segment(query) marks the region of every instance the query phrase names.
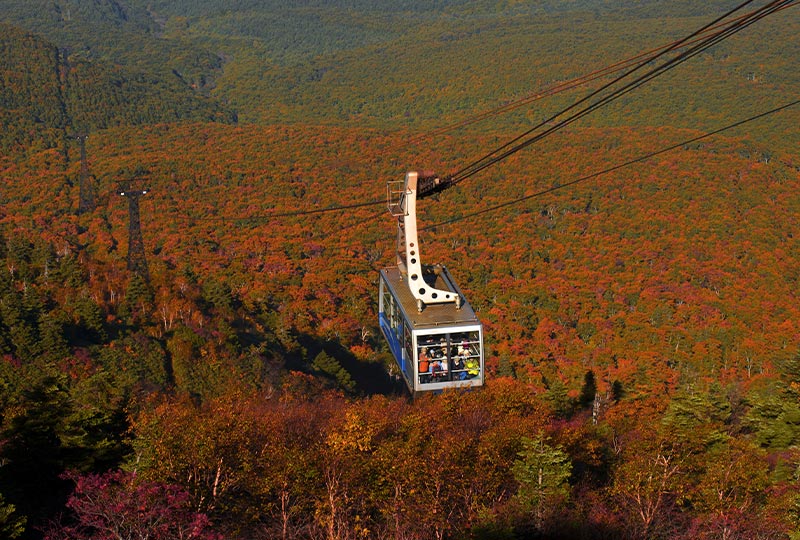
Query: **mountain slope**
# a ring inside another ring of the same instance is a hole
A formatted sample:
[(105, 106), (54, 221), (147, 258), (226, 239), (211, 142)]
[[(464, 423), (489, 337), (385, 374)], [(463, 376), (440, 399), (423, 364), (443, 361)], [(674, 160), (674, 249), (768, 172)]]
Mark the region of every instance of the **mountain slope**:
[(56, 46), (37, 36), (7, 25), (0, 25), (0, 114), (6, 127), (0, 135), (0, 146), (8, 155), (44, 148), (62, 147), (64, 137), (79, 131), (93, 131), (119, 125), (140, 125), (149, 123), (194, 120), (235, 122), (235, 114), (190, 89), (183, 81), (174, 76), (165, 79), (98, 61), (66, 59)]

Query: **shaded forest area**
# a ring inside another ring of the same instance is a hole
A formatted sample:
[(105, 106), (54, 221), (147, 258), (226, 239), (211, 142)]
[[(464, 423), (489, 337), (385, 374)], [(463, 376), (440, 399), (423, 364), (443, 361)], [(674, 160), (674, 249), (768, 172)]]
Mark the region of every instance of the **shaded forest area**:
[[(301, 2), (290, 8), (270, 2), (125, 2), (4, 2), (0, 43), (0, 113), (3, 117), (0, 264), (0, 535), (13, 538), (476, 538), (796, 538), (800, 533), (800, 331), (798, 320), (800, 174), (795, 109), (563, 189), (559, 187), (792, 99), (798, 85), (791, 67), (799, 17), (789, 9), (773, 23), (696, 59), (687, 69), (520, 153), (420, 206), (422, 255), (449, 268), (487, 328), (487, 385), (482, 390), (409, 400), (376, 323), (377, 269), (393, 263), (395, 224), (381, 204), (308, 216), (301, 212), (382, 199), (386, 182), (418, 167), (447, 173), (504, 142), (544, 112), (520, 112), (491, 124), (450, 131), (419, 142), (420, 131), (590, 70), (682, 35), (729, 5), (640, 2), (633, 8), (588, 2), (527, 4), (484, 2)], [(127, 271), (129, 208), (118, 187), (133, 185), (149, 190), (139, 202), (149, 281)], [(79, 211), (81, 164), (75, 133), (84, 130), (95, 209)], [(526, 196), (528, 201), (478, 216), (474, 212)], [(541, 103), (557, 111), (574, 93)]]
[(136, 125), (184, 120), (202, 120), (234, 123), (237, 116), (218, 104), (196, 94), (175, 77), (165, 79), (97, 61), (87, 61), (79, 56), (69, 55), (41, 37), (0, 22), (0, 111), (4, 128), (0, 134), (0, 146), (3, 150), (3, 160), (51, 148), (64, 149), (65, 140), (78, 134), (123, 125)]

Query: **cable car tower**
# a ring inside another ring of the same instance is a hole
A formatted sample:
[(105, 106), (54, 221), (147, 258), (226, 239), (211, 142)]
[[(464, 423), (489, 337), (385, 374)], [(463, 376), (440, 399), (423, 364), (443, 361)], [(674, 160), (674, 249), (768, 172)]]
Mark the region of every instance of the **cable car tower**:
[(421, 261), (416, 215), (416, 200), (437, 193), (452, 185), (452, 180), (425, 173), (407, 172), (404, 181), (390, 181), (387, 185), (389, 211), (397, 220), (397, 266), (382, 269), (379, 274), (379, 324), (411, 394), (426, 391), (440, 391), (446, 388), (465, 388), (484, 385), (484, 354), (482, 325), (445, 267), (440, 264), (424, 265)]

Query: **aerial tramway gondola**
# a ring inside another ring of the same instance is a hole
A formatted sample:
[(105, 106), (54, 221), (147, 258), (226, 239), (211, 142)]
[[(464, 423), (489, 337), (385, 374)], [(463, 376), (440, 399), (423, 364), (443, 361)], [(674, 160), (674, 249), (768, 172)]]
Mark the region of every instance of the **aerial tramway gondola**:
[(428, 391), (440, 391), (447, 388), (468, 388), (484, 385), (484, 353), (482, 324), (445, 267), (440, 264), (423, 266), (421, 260), (416, 219), (416, 200), (447, 188), (447, 180), (431, 175), (422, 176), (416, 172), (408, 172), (404, 181), (388, 182), (389, 211), (397, 218), (398, 227), (397, 246), (397, 265), (382, 269), (379, 274), (379, 324), (404, 380), (412, 394)]
[[(397, 266), (380, 270), (379, 309), (379, 324), (411, 393), (455, 387), (481, 386), (484, 381), (484, 358), (482, 325), (447, 270), (441, 265), (427, 266), (421, 264), (416, 221), (416, 200), (441, 191), (468, 178), (610, 103), (765, 17), (795, 4), (797, 0), (773, 0), (751, 12), (728, 19), (751, 3), (746, 1), (682, 39), (610, 67), (624, 66), (622, 74), (465, 167), (445, 178), (414, 172), (407, 173), (404, 182), (389, 182), (389, 208), (398, 221)], [(629, 165), (797, 104), (796, 101), (684, 142), (559, 186), (565, 187)], [(529, 199), (535, 195), (526, 196), (481, 212), (496, 209)], [(556, 188), (550, 188), (537, 194), (551, 192)], [(608, 72), (601, 70), (592, 74)]]

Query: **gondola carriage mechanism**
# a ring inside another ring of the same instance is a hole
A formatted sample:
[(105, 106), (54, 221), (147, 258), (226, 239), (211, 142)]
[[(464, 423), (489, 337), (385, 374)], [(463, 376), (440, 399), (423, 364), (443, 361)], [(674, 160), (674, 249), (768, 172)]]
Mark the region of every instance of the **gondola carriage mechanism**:
[(422, 265), (416, 218), (416, 200), (449, 188), (449, 179), (409, 171), (403, 181), (388, 182), (388, 203), (391, 214), (398, 219), (397, 265), (379, 270), (379, 321), (381, 329), (407, 386), (412, 394), (429, 391), (439, 391), (449, 388), (468, 388), (482, 386), (484, 382), (483, 326), (446, 268), (440, 264)]
[[(501, 161), (617, 99), (763, 18), (796, 3), (792, 0), (770, 2), (748, 13), (726, 20), (751, 2), (743, 3), (682, 39), (614, 66), (624, 65), (622, 74), (571, 105), (449, 176), (441, 178), (433, 174), (408, 172), (402, 182), (389, 182), (389, 207), (398, 224), (397, 266), (381, 269), (379, 281), (379, 324), (411, 393), (483, 386), (485, 375), (482, 325), (447, 270), (441, 265), (422, 265), (416, 218), (416, 200), (444, 190)], [(757, 119), (797, 105), (800, 101), (795, 101), (621, 164), (538, 193), (548, 193), (645, 160)], [(536, 195), (532, 194), (501, 205), (506, 206), (527, 200)]]

